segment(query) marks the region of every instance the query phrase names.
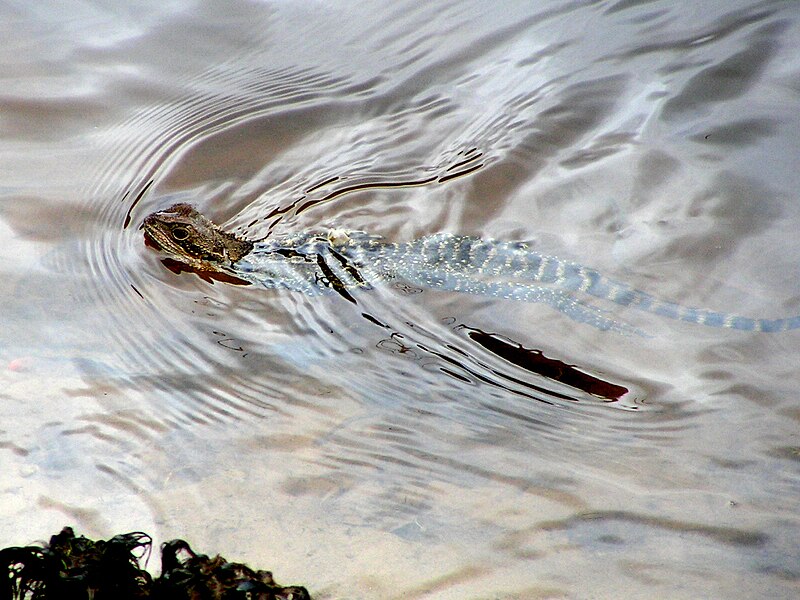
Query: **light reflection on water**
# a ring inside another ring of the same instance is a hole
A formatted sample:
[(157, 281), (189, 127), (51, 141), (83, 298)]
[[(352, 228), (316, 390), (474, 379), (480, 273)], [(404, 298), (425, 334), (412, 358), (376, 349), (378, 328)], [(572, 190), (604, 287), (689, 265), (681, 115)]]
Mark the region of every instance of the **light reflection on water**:
[[(765, 336), (693, 326), (603, 305), (653, 337), (620, 336), (575, 323), (551, 308), (390, 285), (357, 295), (356, 302), (235, 286), (167, 271), (136, 229), (146, 214), (176, 201), (191, 201), (218, 221), (250, 237), (336, 225), (405, 240), (441, 231), (528, 241), (538, 250), (578, 261), (667, 299), (755, 316), (776, 317), (800, 313), (796, 278), (786, 276), (797, 262), (797, 60), (798, 16), (789, 3), (554, 3), (496, 8), (465, 2), (419, 6), (406, 2), (377, 13), (371, 4), (259, 3), (174, 3), (135, 16), (114, 6), (63, 13), (18, 3), (7, 4), (2, 55), (0, 233), (3, 239), (0, 452), (3, 468), (3, 547), (45, 537), (66, 523), (96, 537), (140, 529), (273, 570), (279, 580), (303, 582), (321, 597), (405, 598), (534, 597), (790, 597), (799, 587), (797, 333)], [(447, 175), (472, 160), (477, 169), (454, 179)]]

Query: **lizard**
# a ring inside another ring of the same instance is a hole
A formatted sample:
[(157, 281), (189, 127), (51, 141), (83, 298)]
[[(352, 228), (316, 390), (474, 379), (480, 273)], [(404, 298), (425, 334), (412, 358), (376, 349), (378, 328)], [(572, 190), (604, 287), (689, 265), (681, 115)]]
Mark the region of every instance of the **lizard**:
[(196, 272), (212, 272), (227, 276), (235, 281), (271, 288), (284, 288), (312, 295), (333, 290), (355, 303), (351, 292), (393, 280), (401, 280), (423, 288), (440, 289), (514, 300), (549, 304), (573, 320), (590, 324), (602, 330), (639, 333), (636, 329), (609, 318), (605, 312), (578, 299), (581, 293), (668, 318), (701, 325), (746, 331), (777, 332), (800, 328), (800, 316), (773, 319), (748, 317), (665, 301), (629, 285), (606, 277), (594, 269), (533, 251), (527, 243), (439, 233), (400, 243), (362, 232), (337, 229), (296, 233), (258, 241), (251, 241), (221, 228), (187, 203), (179, 203), (146, 216), (141, 226), (148, 244)]

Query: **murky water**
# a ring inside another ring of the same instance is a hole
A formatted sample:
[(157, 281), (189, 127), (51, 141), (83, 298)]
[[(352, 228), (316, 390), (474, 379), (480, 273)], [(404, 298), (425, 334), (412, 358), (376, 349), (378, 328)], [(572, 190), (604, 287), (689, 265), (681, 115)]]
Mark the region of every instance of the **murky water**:
[(596, 301), (611, 316), (646, 331), (650, 337), (617, 335), (574, 322), (550, 307), (389, 285), (358, 296), (357, 302), (229, 285), (169, 271), (145, 245), (138, 227), (145, 215), (176, 201), (189, 201), (219, 222), (252, 238), (331, 225), (407, 240), (442, 231), (531, 242), (536, 250), (582, 263), (667, 299), (756, 317), (799, 315), (800, 61), (800, 8), (792, 1), (437, 2), (176, 2), (47, 4), (7, 1), (0, 9), (0, 129), (1, 341), (0, 345), (1, 546), (41, 540), (67, 523), (94, 537), (143, 528), (161, 540), (182, 536), (198, 548), (274, 570), (277, 581), (304, 583), (318, 598), (791, 598), (800, 595), (800, 333), (756, 334), (686, 324)]

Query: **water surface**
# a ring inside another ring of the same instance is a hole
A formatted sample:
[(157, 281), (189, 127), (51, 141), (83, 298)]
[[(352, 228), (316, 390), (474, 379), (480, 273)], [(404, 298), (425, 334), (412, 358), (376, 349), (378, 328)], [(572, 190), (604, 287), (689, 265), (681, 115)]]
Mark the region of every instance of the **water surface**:
[(139, 225), (146, 214), (177, 201), (189, 201), (220, 223), (252, 239), (311, 228), (346, 227), (405, 241), (441, 231), (530, 242), (536, 250), (579, 262), (669, 300), (757, 317), (798, 315), (800, 102), (800, 15), (794, 2), (597, 2), (439, 3), (195, 2), (179, 1), (129, 9), (123, 3), (5, 4), (1, 10), (0, 197), (3, 326), (0, 330), (0, 447), (3, 547), (43, 539), (67, 523), (91, 537), (138, 529), (273, 570), (279, 582), (306, 584), (318, 598), (792, 598), (800, 592), (799, 333), (757, 334), (685, 324), (595, 300), (611, 317), (645, 331), (648, 337), (602, 332), (547, 307), (389, 284), (349, 301), (209, 282), (189, 273), (173, 274), (143, 242)]

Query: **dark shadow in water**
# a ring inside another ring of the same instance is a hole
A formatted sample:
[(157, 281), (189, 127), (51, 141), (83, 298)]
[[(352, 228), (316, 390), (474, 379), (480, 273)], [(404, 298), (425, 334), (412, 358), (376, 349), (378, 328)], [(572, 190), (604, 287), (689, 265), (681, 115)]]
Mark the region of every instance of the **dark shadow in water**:
[[(499, 388), (509, 393), (552, 405), (559, 400), (573, 403), (582, 401), (580, 397), (556, 391), (494, 368), (457, 346), (439, 341), (434, 333), (426, 332), (431, 341), (439, 342), (440, 348), (414, 340), (372, 315), (361, 313), (364, 318), (375, 325), (392, 332), (390, 337), (380, 341), (377, 347), (417, 359), (424, 355), (433, 356), (446, 363), (438, 368), (442, 373), (468, 383), (475, 381)], [(541, 350), (529, 349), (510, 339), (461, 324), (453, 329), (465, 331), (468, 337), (482, 348), (511, 364), (537, 376), (562, 384), (615, 404), (631, 391), (626, 387), (602, 379), (586, 372), (575, 365), (544, 356)], [(417, 325), (407, 322), (408, 327), (419, 329)], [(447, 365), (457, 369), (462, 375), (450, 370)], [(637, 406), (627, 406), (631, 410), (638, 410)], [(504, 385), (503, 380), (512, 385)]]
[[(446, 364), (439, 367), (440, 372), (466, 383), (473, 383), (473, 380), (498, 388), (510, 393), (550, 405), (555, 403), (541, 396), (545, 395), (556, 399), (577, 402), (576, 398), (517, 379), (495, 370), (471, 356), (462, 349), (440, 341), (436, 336), (426, 332), (430, 338), (440, 345), (441, 350), (414, 340), (372, 315), (363, 312), (362, 316), (371, 323), (391, 332), (389, 337), (380, 341), (376, 346), (384, 350), (389, 349), (396, 354), (418, 357), (423, 354), (435, 357)], [(455, 353), (467, 359), (482, 370), (502, 378), (512, 383), (529, 389), (536, 393), (528, 393), (505, 385), (480, 372), (466, 361), (449, 355)], [(467, 374), (472, 380), (465, 376), (455, 373), (449, 366)], [(417, 330), (421, 327), (406, 321), (407, 326)]]
[(773, 23), (760, 29), (749, 46), (743, 50), (732, 55), (726, 59), (701, 70), (691, 77), (680, 91), (664, 104), (662, 118), (668, 121), (682, 117), (685, 113), (701, 110), (713, 104), (739, 98), (749, 91), (759, 80), (769, 62), (778, 54), (781, 44), (776, 38), (787, 27), (782, 23)]
[(573, 365), (545, 356), (541, 350), (525, 348), (520, 344), (507, 339), (502, 339), (499, 335), (460, 325), (459, 329), (466, 331), (469, 338), (485, 349), (503, 359), (523, 369), (599, 397), (612, 401), (616, 401), (629, 392), (628, 388), (606, 381), (580, 370)]
[(620, 521), (631, 524), (652, 527), (681, 534), (694, 534), (702, 536), (723, 544), (735, 546), (760, 547), (769, 541), (769, 536), (763, 533), (728, 527), (721, 527), (645, 515), (627, 511), (596, 511), (580, 514), (561, 520), (547, 522), (537, 525), (536, 529), (543, 531), (566, 530), (573, 529), (587, 523)]
[[(206, 270), (197, 268), (177, 260), (166, 257), (160, 260), (168, 270), (178, 275), (185, 272), (189, 273), (193, 273), (205, 281), (212, 284), (216, 281), (237, 285), (249, 286), (252, 283), (228, 273), (212, 270)], [(144, 240), (146, 246), (155, 250), (161, 253), (161, 249), (145, 232), (143, 236)], [(141, 296), (140, 292), (134, 288), (135, 291)]]
[(248, 286), (252, 284), (247, 281), (223, 272), (198, 269), (176, 260), (169, 258), (163, 258), (162, 263), (171, 271), (176, 274), (180, 274), (184, 272), (193, 273), (205, 281), (212, 284), (216, 281), (237, 285)]

